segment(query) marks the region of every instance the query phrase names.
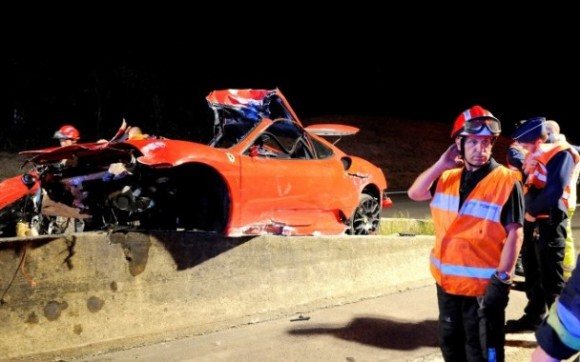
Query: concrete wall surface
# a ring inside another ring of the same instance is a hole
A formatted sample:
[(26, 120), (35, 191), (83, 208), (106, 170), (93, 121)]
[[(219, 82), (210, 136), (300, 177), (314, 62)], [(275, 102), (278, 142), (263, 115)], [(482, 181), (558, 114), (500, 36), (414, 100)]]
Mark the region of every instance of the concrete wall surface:
[(432, 282), (427, 263), (429, 251), (434, 241), (433, 236), (353, 236), (301, 237), (263, 236), (251, 238), (225, 238), (213, 235), (186, 232), (128, 233), (77, 233), (61, 237), (41, 237), (33, 239), (0, 239), (0, 360), (53, 360), (118, 349), (129, 344), (140, 345), (154, 343), (282, 317), (321, 308), (354, 302), (427, 285)]

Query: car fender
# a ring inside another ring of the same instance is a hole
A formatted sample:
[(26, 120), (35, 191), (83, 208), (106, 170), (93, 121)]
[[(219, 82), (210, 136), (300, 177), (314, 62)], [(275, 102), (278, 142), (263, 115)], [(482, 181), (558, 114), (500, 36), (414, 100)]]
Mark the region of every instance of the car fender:
[(38, 191), (39, 185), (36, 181), (31, 188), (27, 187), (22, 181), (22, 175), (18, 175), (7, 179), (0, 183), (0, 210), (7, 206), (15, 202), (23, 197), (28, 195), (33, 194)]

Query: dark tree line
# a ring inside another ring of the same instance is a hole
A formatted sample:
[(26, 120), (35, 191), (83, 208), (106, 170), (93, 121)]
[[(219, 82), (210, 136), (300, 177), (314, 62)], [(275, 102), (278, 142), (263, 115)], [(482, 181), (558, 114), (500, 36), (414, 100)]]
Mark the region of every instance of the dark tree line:
[(207, 39), (181, 37), (175, 38), (159, 35), (138, 39), (120, 36), (116, 39), (93, 38), (78, 45), (74, 40), (53, 42), (50, 37), (34, 41), (20, 41), (8, 46), (7, 65), (0, 68), (8, 70), (3, 85), (7, 87), (1, 117), (3, 126), (0, 135), (0, 150), (15, 151), (55, 145), (52, 135), (62, 124), (72, 123), (80, 130), (83, 142), (112, 137), (124, 118), (131, 125), (139, 125), (146, 133), (204, 142), (211, 137), (212, 116), (204, 97), (212, 90), (228, 88), (280, 88), (303, 121), (312, 116), (332, 114), (385, 114), (385, 109), (395, 107), (404, 108), (396, 97), (382, 94), (386, 92), (405, 93), (393, 86), (391, 77), (384, 72), (383, 61), (373, 53), (351, 59), (342, 52), (329, 52), (325, 49), (292, 52), (273, 41), (268, 42), (261, 38), (253, 43), (241, 43), (207, 44)]
[[(8, 59), (6, 80), (7, 91), (2, 113), (3, 126), (0, 135), (0, 150), (13, 151), (56, 145), (51, 135), (63, 124), (73, 124), (81, 131), (82, 141), (88, 142), (99, 139), (112, 137), (124, 118), (131, 125), (138, 125), (148, 133), (201, 141), (207, 140), (211, 127), (211, 115), (205, 103), (205, 96), (209, 91), (188, 83), (192, 78), (172, 66), (179, 62), (171, 62), (140, 52), (123, 51), (106, 53), (77, 52), (42, 47), (21, 53), (11, 54)], [(61, 52), (55, 56), (50, 56), (49, 51)]]
[[(211, 90), (229, 88), (280, 88), (302, 120), (321, 115), (378, 115), (393, 118), (451, 122), (461, 110), (478, 103), (490, 109), (502, 120), (506, 134), (510, 133), (514, 123), (525, 117), (544, 115), (558, 120), (569, 135), (573, 136), (567, 126), (575, 122), (576, 114), (573, 87), (576, 79), (570, 71), (574, 57), (532, 57), (533, 65), (521, 69), (519, 58), (491, 57), (470, 57), (468, 63), (473, 69), (458, 67), (465, 62), (456, 52), (436, 52), (428, 47), (420, 47), (404, 42), (385, 47), (357, 41), (349, 46), (341, 41), (334, 44), (317, 39), (314, 47), (304, 47), (301, 42), (287, 43), (276, 37), (259, 36), (248, 41), (239, 41), (234, 32), (218, 40), (205, 32), (197, 37), (185, 32), (179, 36), (155, 33), (135, 38), (122, 32), (105, 38), (100, 34), (91, 38), (59, 38), (38, 34), (31, 40), (16, 39), (3, 43), (3, 55), (0, 59), (0, 87), (4, 87), (0, 111), (0, 150), (13, 151), (53, 146), (52, 134), (63, 124), (69, 123), (79, 127), (83, 142), (112, 137), (124, 118), (131, 125), (138, 125), (147, 133), (202, 142), (210, 139), (212, 115), (204, 98)], [(570, 84), (555, 85), (556, 79)], [(496, 71), (508, 67), (508, 73)]]

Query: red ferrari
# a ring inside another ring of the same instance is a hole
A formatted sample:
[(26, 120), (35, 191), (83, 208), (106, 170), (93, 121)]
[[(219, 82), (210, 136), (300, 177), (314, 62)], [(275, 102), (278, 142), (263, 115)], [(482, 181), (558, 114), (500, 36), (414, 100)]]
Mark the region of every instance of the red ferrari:
[(208, 144), (158, 137), (129, 138), (130, 126), (124, 124), (110, 141), (20, 152), (28, 157), (32, 171), (0, 183), (0, 232), (2, 237), (15, 235), (16, 222), (23, 220), (40, 234), (60, 233), (53, 220), (64, 217), (84, 220), (84, 231), (116, 228), (194, 230), (219, 233), (228, 236), (240, 236), (266, 234), (297, 235), (373, 234), (378, 231), (383, 207), (390, 207), (391, 201), (387, 194), (387, 181), (381, 169), (359, 157), (346, 154), (326, 139), (352, 135), (358, 132), (356, 127), (329, 124), (304, 126), (279, 90), (245, 89), (214, 90), (206, 98), (214, 116), (214, 137)]

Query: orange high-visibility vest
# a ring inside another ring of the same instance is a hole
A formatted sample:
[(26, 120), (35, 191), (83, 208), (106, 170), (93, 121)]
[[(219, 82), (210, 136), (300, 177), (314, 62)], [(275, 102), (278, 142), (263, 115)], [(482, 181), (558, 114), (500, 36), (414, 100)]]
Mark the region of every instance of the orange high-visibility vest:
[[(532, 186), (540, 190), (545, 187), (547, 179), (547, 164), (555, 155), (562, 151), (570, 151), (574, 159), (575, 166), (580, 162), (580, 157), (574, 148), (572, 148), (568, 142), (558, 142), (547, 144), (545, 143), (541, 144), (538, 150), (531, 157), (537, 161), (535, 165), (531, 170), (526, 181), (526, 187), (528, 188)], [(568, 199), (569, 199), (572, 187), (576, 187), (576, 185), (572, 185), (573, 172), (568, 178), (561, 198), (567, 210), (568, 208)]]
[(431, 272), (436, 281), (447, 293), (468, 296), (482, 296), (492, 274), (497, 270), (507, 234), (501, 222), (501, 210), (511, 195), (514, 185), (518, 181), (516, 173), (503, 165), (494, 169), (479, 182), (466, 199), (459, 211), (459, 189), (462, 169), (454, 169), (444, 172), (439, 179), (435, 193), (430, 205), (436, 232), (436, 242), (431, 254), (430, 266)]

